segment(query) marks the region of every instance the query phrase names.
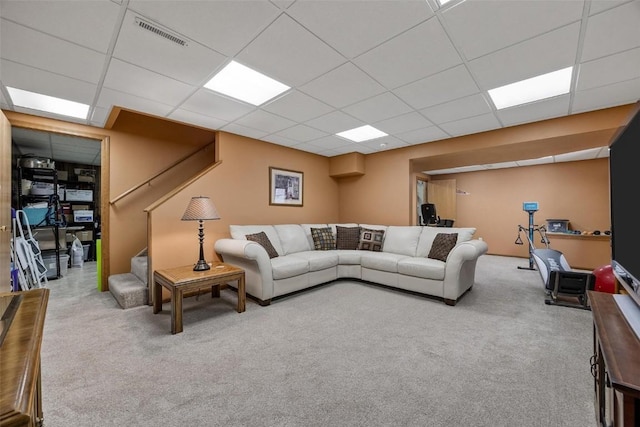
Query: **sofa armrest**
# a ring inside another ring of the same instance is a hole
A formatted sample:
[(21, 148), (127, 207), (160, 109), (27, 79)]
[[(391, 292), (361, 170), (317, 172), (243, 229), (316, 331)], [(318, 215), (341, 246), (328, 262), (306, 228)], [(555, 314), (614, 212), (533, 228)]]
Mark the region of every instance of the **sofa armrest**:
[(487, 252), (488, 246), (485, 241), (474, 239), (457, 244), (451, 251), (447, 258), (445, 270), (444, 287), (444, 298), (450, 300), (456, 300), (474, 284), (476, 263), (479, 257)]
[(269, 301), (273, 296), (273, 278), (271, 261), (264, 247), (256, 242), (245, 240), (225, 238), (216, 241), (214, 245), (215, 252), (219, 254), (223, 261), (241, 268), (245, 271), (246, 292), (262, 301)]

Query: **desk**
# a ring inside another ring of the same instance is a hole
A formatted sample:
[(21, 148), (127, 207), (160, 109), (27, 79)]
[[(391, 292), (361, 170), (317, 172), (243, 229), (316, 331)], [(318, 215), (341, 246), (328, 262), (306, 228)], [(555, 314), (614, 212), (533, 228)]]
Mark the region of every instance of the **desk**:
[(171, 333), (175, 334), (183, 331), (183, 312), (182, 305), (184, 293), (196, 291), (206, 288), (211, 288), (212, 297), (220, 297), (220, 285), (230, 281), (238, 281), (237, 295), (238, 299), (237, 308), (238, 313), (244, 312), (246, 296), (245, 289), (245, 274), (243, 269), (221, 262), (213, 262), (210, 270), (200, 271), (194, 271), (192, 265), (154, 271), (154, 291), (153, 314), (159, 313), (162, 309), (162, 287), (167, 288), (171, 294)]

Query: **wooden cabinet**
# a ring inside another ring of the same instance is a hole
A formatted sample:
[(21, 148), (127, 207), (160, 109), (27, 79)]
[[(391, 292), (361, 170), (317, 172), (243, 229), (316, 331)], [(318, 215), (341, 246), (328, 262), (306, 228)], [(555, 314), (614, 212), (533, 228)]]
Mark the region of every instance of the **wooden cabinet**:
[(620, 311), (612, 294), (589, 291), (589, 297), (593, 316), (594, 328), (594, 353), (591, 367), (594, 378), (595, 412), (597, 423), (601, 426), (634, 427), (640, 425), (640, 340), (631, 328)]
[(25, 426), (42, 426), (43, 422), (41, 387), (40, 354), (44, 323), (49, 294), (49, 289), (44, 288), (21, 292), (5, 293), (0, 294), (0, 323), (1, 336), (0, 348), (0, 425), (4, 427)]

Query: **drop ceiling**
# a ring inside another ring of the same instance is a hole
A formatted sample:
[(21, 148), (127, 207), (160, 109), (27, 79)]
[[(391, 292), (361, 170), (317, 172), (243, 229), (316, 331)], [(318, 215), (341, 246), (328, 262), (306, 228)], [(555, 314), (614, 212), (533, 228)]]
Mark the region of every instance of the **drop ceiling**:
[[(204, 1), (95, 0), (91, 1), (5, 1), (0, 1), (0, 106), (5, 109), (102, 127), (114, 105), (215, 130), (221, 130), (329, 157), (351, 152), (366, 154), (636, 102), (640, 96), (640, 1), (593, 0), (515, 1), (452, 1), (441, 7), (433, 0), (363, 1), (290, 0)], [(219, 95), (202, 86), (232, 59), (292, 87), (280, 97), (257, 107)], [(489, 89), (574, 65), (570, 94), (498, 111), (486, 95)], [(87, 120), (70, 119), (14, 106), (5, 87), (13, 87), (88, 104), (91, 110)], [(367, 142), (353, 143), (334, 134), (368, 123), (390, 135)], [(139, 27), (140, 19), (184, 42), (180, 44)], [(602, 156), (597, 149), (589, 155)]]

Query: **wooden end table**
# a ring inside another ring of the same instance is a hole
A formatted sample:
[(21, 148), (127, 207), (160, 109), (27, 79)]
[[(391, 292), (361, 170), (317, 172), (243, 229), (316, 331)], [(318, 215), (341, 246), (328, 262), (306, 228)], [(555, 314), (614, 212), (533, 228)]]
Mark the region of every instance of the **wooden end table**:
[(245, 287), (245, 273), (243, 269), (221, 262), (213, 262), (209, 270), (201, 271), (194, 271), (192, 265), (154, 271), (154, 290), (153, 313), (159, 313), (162, 309), (162, 287), (167, 288), (171, 293), (171, 333), (175, 334), (183, 331), (183, 297), (186, 292), (195, 291), (205, 288), (211, 288), (212, 298), (220, 296), (220, 285), (230, 281), (238, 280), (237, 299), (237, 313), (245, 312), (245, 302), (246, 298)]

